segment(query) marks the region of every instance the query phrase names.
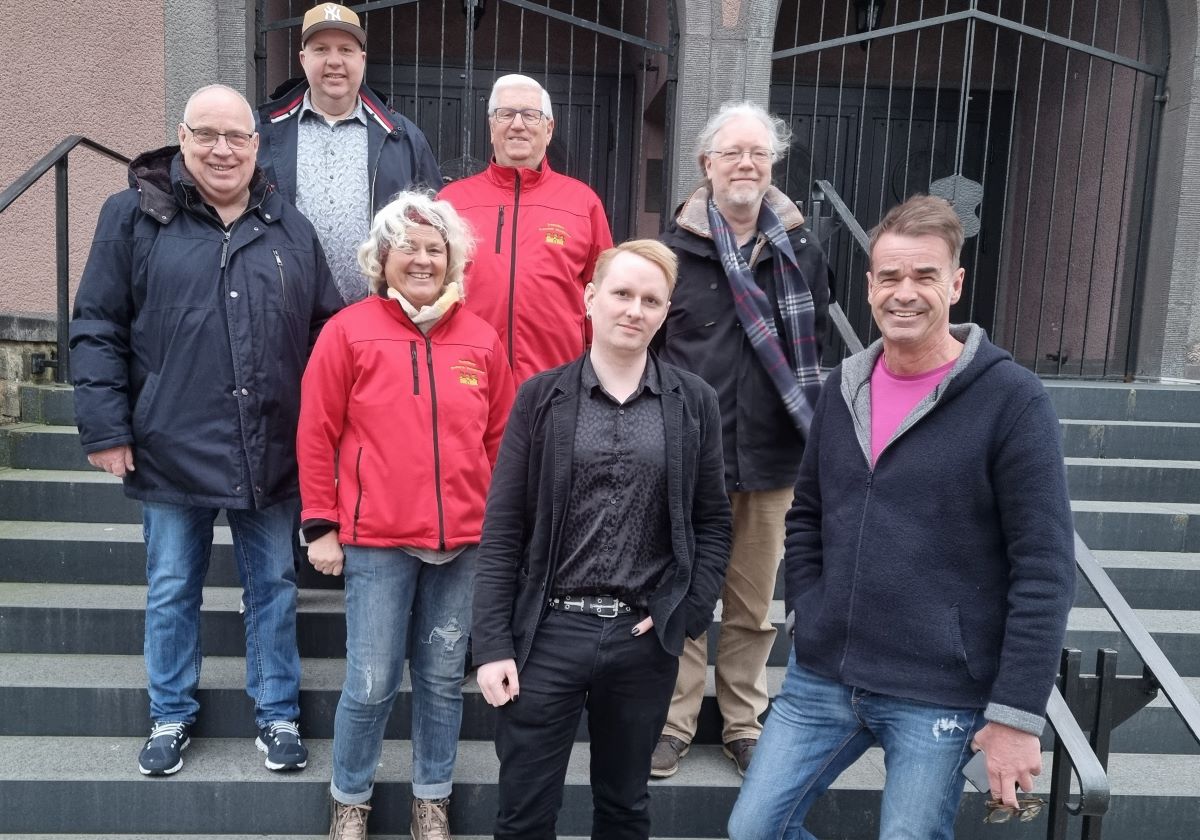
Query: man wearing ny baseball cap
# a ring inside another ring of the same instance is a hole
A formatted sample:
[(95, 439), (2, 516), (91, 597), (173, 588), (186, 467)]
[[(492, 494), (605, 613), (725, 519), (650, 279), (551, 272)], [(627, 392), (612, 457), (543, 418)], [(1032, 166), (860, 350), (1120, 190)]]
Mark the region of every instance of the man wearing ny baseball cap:
[(367, 284), (356, 262), (357, 245), (366, 239), (371, 219), (396, 193), (417, 187), (439, 189), (442, 182), (436, 159), (423, 133), (408, 119), (394, 111), (364, 83), (366, 62), (366, 33), (357, 13), (337, 3), (321, 3), (309, 10), (303, 20), (299, 57), (306, 78), (281, 96), (257, 109), (256, 119), (261, 138), (258, 163), (282, 195), (312, 221), (317, 230), (340, 292), (347, 304), (367, 295)]

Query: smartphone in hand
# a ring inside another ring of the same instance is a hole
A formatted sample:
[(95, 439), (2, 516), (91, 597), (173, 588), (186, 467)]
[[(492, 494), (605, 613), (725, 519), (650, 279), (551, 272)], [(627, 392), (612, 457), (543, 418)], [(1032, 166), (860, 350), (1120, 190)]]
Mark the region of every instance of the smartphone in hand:
[(990, 786), (985, 753), (979, 749), (962, 769), (962, 774), (980, 793), (990, 793)]

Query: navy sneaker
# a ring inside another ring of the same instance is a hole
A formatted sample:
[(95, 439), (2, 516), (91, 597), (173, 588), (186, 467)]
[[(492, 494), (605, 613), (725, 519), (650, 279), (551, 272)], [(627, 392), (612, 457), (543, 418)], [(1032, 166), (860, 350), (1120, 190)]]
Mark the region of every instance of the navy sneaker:
[(180, 770), (183, 765), (181, 754), (190, 744), (189, 730), (191, 725), (181, 722), (154, 722), (151, 732), (139, 755), (139, 770), (144, 775), (171, 775)]
[(269, 722), (259, 730), (256, 745), (259, 751), (266, 753), (265, 765), (269, 770), (282, 771), (303, 769), (307, 763), (308, 752), (301, 739), (297, 723), (279, 720)]

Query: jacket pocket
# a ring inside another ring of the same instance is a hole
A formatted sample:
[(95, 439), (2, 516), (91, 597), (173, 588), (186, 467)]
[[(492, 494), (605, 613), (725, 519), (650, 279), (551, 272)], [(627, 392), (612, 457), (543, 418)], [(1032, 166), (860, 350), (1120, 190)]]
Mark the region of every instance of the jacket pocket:
[(360, 446), (356, 454), (355, 461), (355, 481), (357, 488), (357, 492), (355, 500), (353, 520), (353, 538), (357, 543), (358, 535), (358, 530), (363, 494), (363, 490), (361, 468), (361, 461), (364, 448)]
[(959, 605), (955, 604), (950, 607), (948, 624), (955, 661), (974, 679), (978, 680), (979, 676), (973, 667), (965, 645)]

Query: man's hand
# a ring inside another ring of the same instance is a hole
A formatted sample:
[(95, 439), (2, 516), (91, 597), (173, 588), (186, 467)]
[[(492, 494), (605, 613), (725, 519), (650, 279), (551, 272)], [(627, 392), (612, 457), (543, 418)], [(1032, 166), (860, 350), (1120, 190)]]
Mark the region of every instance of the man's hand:
[(487, 663), (479, 667), (476, 678), (486, 702), (497, 708), (512, 700), (516, 700), (519, 693), (519, 685), (515, 659), (506, 659)]
[(91, 453), (87, 457), (89, 464), (122, 479), (129, 472), (135, 471), (133, 452), (131, 445), (123, 445)]
[(1034, 777), (1039, 776), (1043, 768), (1040, 740), (1035, 735), (994, 722), (989, 722), (974, 735), (973, 746), (984, 751), (986, 755), (989, 782), (992, 796), (999, 798), (1006, 805), (1017, 808), (1016, 786), (1027, 792), (1033, 791)]
[(344, 554), (338, 539), (338, 534), (337, 530), (331, 530), (315, 540), (308, 545), (308, 558), (311, 565), (318, 571), (323, 574), (336, 576), (342, 573), (344, 562)]

